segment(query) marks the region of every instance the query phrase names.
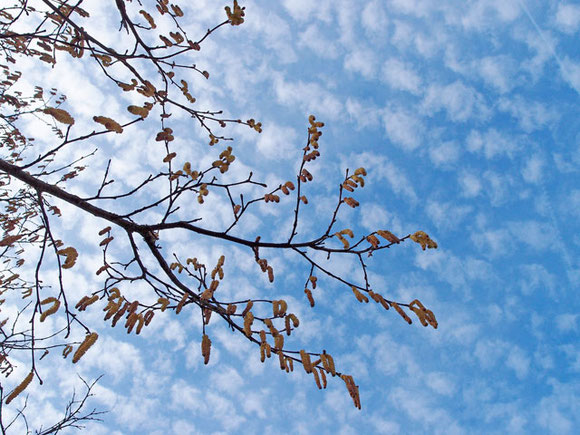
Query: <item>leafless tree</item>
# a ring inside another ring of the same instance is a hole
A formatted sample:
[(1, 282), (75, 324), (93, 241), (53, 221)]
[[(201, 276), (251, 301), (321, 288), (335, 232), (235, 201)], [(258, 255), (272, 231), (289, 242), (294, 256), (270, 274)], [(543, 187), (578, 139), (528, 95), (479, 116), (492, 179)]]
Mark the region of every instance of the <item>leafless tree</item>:
[[(344, 178), (337, 183), (336, 206), (316, 238), (302, 239), (298, 231), (301, 214), (308, 202), (306, 185), (314, 180), (308, 168), (321, 156), (323, 123), (310, 115), (299, 170), (289, 181), (271, 187), (254, 178), (253, 172), (236, 181), (225, 181), (223, 177), (235, 160), (234, 140), (218, 132), (228, 125), (241, 124), (261, 133), (261, 122), (228, 118), (220, 111), (197, 108), (195, 95), (185, 79), (193, 73), (209, 79), (209, 73), (187, 62), (218, 29), (244, 23), (245, 11), (236, 1), (225, 12), (223, 21), (199, 36), (191, 36), (186, 29), (187, 18), (180, 6), (167, 0), (109, 2), (119, 19), (119, 46), (109, 46), (88, 30), (91, 17), (82, 7), (83, 0), (14, 0), (0, 9), (0, 45), (4, 78), (0, 86), (0, 127), (1, 131), (0, 194), (3, 235), (0, 239), (3, 263), (0, 293), (22, 295), (17, 317), (1, 321), (0, 363), (5, 376), (12, 372), (10, 357), (13, 352), (29, 352), (30, 374), (4, 401), (6, 405), (36, 379), (41, 380), (37, 364), (47, 353), (58, 347), (76, 363), (99, 337), (83, 321), (83, 312), (93, 304), (104, 304), (105, 320), (139, 334), (160, 312), (198, 309), (202, 318), (202, 354), (207, 365), (211, 348), (210, 317), (220, 317), (232, 330), (259, 347), (262, 361), (275, 355), (282, 370), (291, 372), (295, 363), (302, 365), (321, 389), (326, 387), (328, 375), (342, 378), (356, 407), (362, 407), (354, 378), (340, 371), (327, 351), (288, 350), (284, 341), (300, 324), (285, 300), (259, 299), (223, 300), (218, 289), (227, 282), (223, 267), (227, 257), (222, 255), (214, 264), (204, 264), (196, 258), (166, 252), (164, 235), (178, 231), (245, 248), (272, 284), (276, 273), (263, 252), (267, 249), (288, 251), (304, 261), (305, 296), (313, 308), (318, 275), (330, 277), (345, 286), (361, 304), (370, 300), (395, 311), (410, 324), (412, 312), (424, 326), (438, 327), (434, 314), (417, 300), (397, 302), (381, 295), (369, 281), (366, 262), (370, 256), (412, 239), (425, 249), (438, 247), (422, 230), (399, 238), (384, 228), (356, 237), (351, 229), (336, 228), (341, 210), (360, 206), (354, 195), (365, 184), (366, 169), (346, 170)], [(44, 90), (41, 82), (30, 96), (16, 90), (19, 60), (26, 57), (54, 65), (61, 56), (69, 56), (103, 74), (123, 92), (138, 94), (143, 103), (127, 107), (129, 121), (119, 122), (94, 108), (95, 129), (84, 131), (75, 125), (75, 117), (65, 109), (67, 100), (55, 90)], [(110, 155), (104, 173), (92, 175), (101, 179), (100, 186), (90, 196), (75, 194), (75, 180), (96, 152), (90, 145), (92, 138), (113, 135), (130, 138), (132, 130), (142, 123), (159, 123), (155, 141), (164, 151), (157, 170), (121, 193), (111, 188), (110, 168), (116, 156)], [(57, 234), (50, 225), (62, 215), (58, 203), (66, 203), (101, 220), (102, 263), (96, 272), (96, 290), (77, 301), (71, 301), (62, 277), (81, 255), (74, 245), (74, 234)], [(247, 214), (260, 203), (271, 203), (272, 208), (286, 197), (294, 204), (289, 227), (277, 240), (265, 240), (260, 237), (244, 238), (235, 234)], [(198, 168), (192, 156), (177, 155), (173, 145), (172, 113), (185, 113), (208, 135), (208, 154), (215, 155), (212, 165)], [(200, 208), (213, 195), (226, 198), (230, 206), (229, 224), (217, 232), (196, 217), (184, 218), (180, 210), (194, 199)], [(357, 259), (363, 279), (356, 283), (333, 271), (316, 258), (322, 252), (328, 260), (343, 254)], [(88, 391), (81, 401), (72, 400), (61, 422), (39, 433), (50, 433), (95, 417), (97, 411), (78, 417), (93, 384), (85, 384)], [(33, 116), (51, 126), (55, 139), (49, 143), (38, 143), (21, 132), (20, 123)], [(53, 314), (66, 318), (66, 327), (48, 336), (38, 336), (34, 327)], [(126, 238), (131, 249), (125, 258), (113, 258), (108, 250), (120, 236)], [(47, 262), (55, 262), (58, 272), (57, 289), (42, 284)], [(150, 292), (137, 300), (126, 296), (126, 290), (137, 282), (145, 283)], [(21, 277), (18, 270), (32, 251), (36, 257), (34, 273)], [(72, 146), (85, 151), (80, 158), (63, 157), (63, 151)], [(81, 343), (68, 341), (72, 329), (87, 332)], [(157, 31), (157, 23), (163, 20), (174, 28), (168, 35)], [(151, 221), (152, 210), (162, 217)], [(29, 328), (21, 331), (18, 326), (28, 323)], [(256, 188), (263, 190), (259, 195), (252, 195)]]

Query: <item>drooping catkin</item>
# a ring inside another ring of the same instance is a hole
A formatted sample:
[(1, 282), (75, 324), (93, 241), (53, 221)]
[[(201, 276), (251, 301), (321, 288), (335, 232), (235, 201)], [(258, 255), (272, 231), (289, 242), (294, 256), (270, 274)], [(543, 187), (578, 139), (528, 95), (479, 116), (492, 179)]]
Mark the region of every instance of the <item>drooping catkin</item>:
[(95, 331), (94, 333), (87, 334), (83, 342), (79, 346), (75, 352), (73, 356), (73, 363), (77, 363), (80, 359), (96, 341), (98, 339), (98, 335)]
[(319, 374), (315, 367), (312, 372), (315, 380), (316, 386), (317, 384), (318, 389), (322, 389), (322, 385), (321, 384)]
[(40, 304), (43, 305), (51, 303), (53, 304), (51, 307), (41, 313), (40, 317), (40, 322), (44, 322), (45, 319), (56, 312), (60, 306), (60, 301), (57, 299), (53, 297), (49, 297), (40, 302)]
[(303, 366), (305, 370), (308, 374), (312, 372), (312, 364), (310, 359), (310, 355), (304, 350), (300, 350), (301, 361)]
[(202, 350), (202, 355), (204, 358), (204, 364), (207, 365), (209, 361), (210, 355), (211, 345), (211, 341), (208, 336), (204, 333), (202, 340), (201, 348)]
[(391, 306), (399, 313), (408, 324), (412, 324), (412, 320), (409, 317), (396, 302), (392, 301), (394, 302), (390, 302)]
[(323, 389), (326, 389), (327, 387), (327, 380), (326, 375), (324, 370), (320, 369), (319, 368), (321, 378), (322, 380), (322, 385)]
[(178, 314), (179, 314), (186, 302), (189, 297), (189, 295), (188, 293), (184, 293), (184, 294), (182, 297), (182, 298), (176, 307), (175, 313)]
[(252, 334), (252, 330), (251, 329), (254, 319), (254, 317), (251, 311), (248, 311), (244, 317), (244, 332), (249, 338)]
[(34, 372), (32, 370), (17, 387), (6, 397), (5, 404), (7, 405), (26, 389), (27, 387), (31, 382), (34, 376)]

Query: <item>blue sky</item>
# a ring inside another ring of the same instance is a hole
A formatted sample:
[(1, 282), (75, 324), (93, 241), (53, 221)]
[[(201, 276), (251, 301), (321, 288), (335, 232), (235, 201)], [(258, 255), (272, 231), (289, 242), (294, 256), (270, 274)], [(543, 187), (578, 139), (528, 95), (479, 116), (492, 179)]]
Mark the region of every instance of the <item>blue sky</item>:
[[(376, 254), (367, 260), (372, 288), (389, 298), (408, 302), (417, 297), (438, 316), (439, 329), (406, 324), (393, 310), (386, 312), (375, 304), (359, 304), (349, 288), (320, 276), (314, 295), (316, 306), (310, 309), (303, 291), (310, 267), (293, 253), (265, 252), (277, 275), (270, 285), (254, 262), (253, 252), (201, 238), (169, 233), (163, 243), (166, 250), (206, 259), (210, 265), (226, 251), (224, 296), (285, 298), (302, 321), (288, 346), (295, 349), (329, 350), (343, 371), (353, 375), (361, 391), (362, 410), (355, 410), (342, 381), (332, 379), (327, 390), (319, 391), (311, 378), (300, 369), (289, 375), (279, 370), (277, 359), (260, 363), (259, 350), (215, 320), (208, 326), (213, 348), (209, 366), (202, 365), (200, 316), (196, 309), (158, 317), (136, 338), (103, 324), (100, 309), (86, 311), (88, 322), (102, 337), (77, 366), (54, 357), (43, 370), (56, 370), (45, 386), (31, 386), (30, 421), (57, 414), (76, 381), (73, 370), (89, 380), (104, 372), (91, 405), (110, 410), (103, 422), (89, 426), (89, 433), (344, 433), (571, 433), (580, 422), (579, 286), (580, 282), (580, 122), (578, 116), (580, 96), (580, 3), (572, 1), (489, 0), (461, 1), (403, 0), (375, 1), (335, 0), (242, 1), (247, 17), (242, 26), (222, 28), (208, 39), (192, 61), (211, 74), (209, 81), (194, 75), (188, 78), (201, 108), (222, 109), (235, 118), (254, 118), (264, 123), (261, 135), (244, 126), (228, 127), (237, 159), (227, 177), (244, 178), (250, 171), (271, 185), (295, 179), (311, 113), (324, 123), (319, 158), (308, 167), (315, 181), (304, 186), (309, 201), (300, 222), (298, 239), (320, 235), (327, 227), (346, 168), (367, 168), (366, 186), (353, 194), (362, 206), (340, 214), (337, 229), (350, 228), (359, 236), (384, 228), (400, 236), (424, 229), (440, 246), (425, 252), (411, 241)], [(30, 84), (49, 83), (68, 96), (67, 109), (76, 116), (78, 132), (95, 127), (90, 119), (96, 112), (127, 121), (126, 105), (135, 103), (129, 94), (121, 95), (91, 68), (62, 56), (54, 71), (28, 62)], [(112, 171), (121, 187), (129, 187), (158, 167), (165, 150), (155, 148), (156, 120), (149, 120), (131, 131), (94, 142), (102, 150), (91, 162), (91, 171), (103, 171), (108, 157), (114, 156)], [(72, 245), (71, 228), (82, 250), (76, 275), (67, 277), (73, 293), (79, 297), (98, 287), (94, 273), (100, 262), (97, 231), (105, 226), (63, 204), (63, 217), (55, 226)], [(289, 233), (294, 203), (283, 199), (280, 205), (259, 204), (236, 235), (283, 241)], [(176, 113), (172, 119), (177, 155), (203, 164), (214, 160), (206, 135), (191, 120)], [(224, 19), (223, 3), (206, 0), (183, 6), (186, 28), (198, 35)], [(183, 207), (183, 216), (201, 216), (208, 228), (223, 229), (228, 221), (226, 199), (214, 198), (203, 207)], [(354, 259), (336, 256), (327, 266), (360, 283), (363, 278)], [(68, 187), (76, 192), (93, 192), (101, 179), (86, 173)], [(86, 6), (106, 25), (118, 28), (118, 19), (103, 4)], [(118, 240), (111, 253), (122, 256), (125, 242)], [(105, 31), (102, 37), (114, 42), (117, 34)], [(126, 291), (138, 294), (144, 288), (137, 285)]]

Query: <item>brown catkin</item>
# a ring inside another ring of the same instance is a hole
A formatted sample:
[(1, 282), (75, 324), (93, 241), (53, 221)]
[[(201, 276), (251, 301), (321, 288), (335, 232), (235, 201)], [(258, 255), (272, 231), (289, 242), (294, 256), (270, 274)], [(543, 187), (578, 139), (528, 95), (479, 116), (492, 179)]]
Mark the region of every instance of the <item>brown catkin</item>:
[(282, 351), (280, 349), (277, 353), (279, 357), (280, 367), (281, 370), (287, 370), (286, 359)]
[(283, 335), (278, 335), (274, 337), (274, 344), (276, 349), (281, 350), (283, 349), (284, 343), (284, 339)]
[(57, 299), (53, 297), (49, 297), (40, 302), (41, 306), (50, 303), (54, 304), (48, 309), (43, 312), (40, 316), (40, 322), (44, 322), (44, 321), (48, 316), (53, 314), (57, 311), (60, 306), (60, 301)]
[(96, 342), (98, 338), (98, 334), (94, 331), (93, 333), (87, 334), (83, 342), (79, 346), (75, 352), (73, 356), (73, 363), (77, 363), (80, 359), (92, 345)]
[(319, 368), (321, 378), (322, 380), (322, 385), (325, 390), (327, 387), (327, 380), (326, 375), (324, 370), (320, 369)]
[(318, 374), (318, 372), (315, 367), (312, 372), (315, 380), (316, 386), (317, 384), (318, 389), (322, 389), (322, 384), (321, 386), (320, 378)]
[(393, 302), (390, 303), (393, 308), (395, 308), (395, 309), (408, 324), (412, 324), (412, 321), (408, 316), (401, 308), (397, 303), (393, 301)]
[(254, 319), (254, 317), (251, 311), (248, 311), (245, 316), (244, 319), (244, 332), (249, 338), (252, 334), (252, 330), (251, 329)]
[(178, 304), (175, 311), (177, 315), (178, 314), (179, 314), (183, 307), (189, 296), (188, 293), (184, 293), (184, 294), (182, 297), (182, 298)]
[(155, 314), (153, 310), (150, 310), (145, 313), (144, 318), (145, 326), (148, 326)]
[(202, 340), (201, 348), (202, 350), (202, 355), (204, 358), (204, 364), (207, 365), (209, 361), (210, 355), (211, 345), (211, 341), (208, 336), (204, 333)]
[(312, 293), (310, 289), (306, 288), (304, 291), (307, 296), (309, 302), (311, 307), (314, 307), (315, 305), (315, 301), (313, 297)]
[(26, 389), (32, 380), (34, 375), (33, 371), (31, 371), (17, 387), (6, 397), (5, 404), (7, 405), (15, 398), (25, 389)]
[(253, 306), (253, 301), (249, 301), (244, 309), (241, 314), (242, 317), (245, 317), (246, 315), (250, 310)]
[(300, 350), (301, 361), (306, 372), (307, 373), (311, 373), (312, 371), (312, 364), (310, 359), (310, 355), (304, 350)]

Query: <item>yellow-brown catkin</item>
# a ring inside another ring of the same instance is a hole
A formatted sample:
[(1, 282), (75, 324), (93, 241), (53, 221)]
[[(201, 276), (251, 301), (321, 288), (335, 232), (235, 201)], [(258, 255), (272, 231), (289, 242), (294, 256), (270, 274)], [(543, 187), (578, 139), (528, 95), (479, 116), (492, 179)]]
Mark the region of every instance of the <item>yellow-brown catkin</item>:
[(230, 315), (236, 314), (235, 313), (237, 309), (237, 305), (233, 304), (229, 304), (227, 307), (226, 312), (229, 316)]
[(87, 334), (83, 342), (79, 346), (75, 352), (73, 356), (73, 363), (77, 363), (80, 359), (97, 340), (99, 335), (95, 332), (92, 333)]
[(244, 319), (244, 332), (246, 336), (250, 337), (252, 333), (251, 329), (254, 319), (254, 317), (251, 311), (248, 311), (245, 316)]
[(306, 288), (304, 291), (307, 296), (308, 299), (311, 307), (314, 307), (315, 305), (315, 303), (311, 290)]
[(322, 380), (322, 385), (325, 390), (327, 387), (327, 380), (326, 375), (324, 370), (320, 369), (319, 368), (321, 378)]
[(286, 359), (282, 351), (280, 349), (277, 353), (279, 357), (280, 366), (281, 370), (286, 370), (287, 368), (286, 361), (285, 361)]
[(17, 387), (6, 397), (5, 404), (7, 405), (20, 394), (24, 391), (31, 382), (33, 378), (34, 374), (32, 370)]
[(408, 316), (401, 308), (396, 302), (390, 302), (391, 306), (399, 313), (408, 324), (412, 324), (412, 321)]
[(181, 299), (176, 308), (176, 314), (179, 314), (183, 307), (189, 296), (188, 293), (184, 293), (184, 294)]
[(300, 350), (301, 360), (306, 373), (311, 373), (312, 371), (312, 366), (310, 358), (310, 355), (304, 350)]
[(211, 345), (211, 341), (208, 336), (204, 333), (202, 340), (201, 348), (202, 350), (202, 355), (204, 358), (204, 364), (207, 365), (209, 361), (210, 355)]
[(241, 314), (242, 317), (245, 317), (246, 315), (250, 310), (253, 306), (253, 301), (249, 301), (244, 309)]
[(320, 378), (318, 374), (318, 372), (315, 367), (312, 372), (314, 377), (315, 381), (316, 384), (319, 389), (322, 389), (322, 384), (321, 386)]

